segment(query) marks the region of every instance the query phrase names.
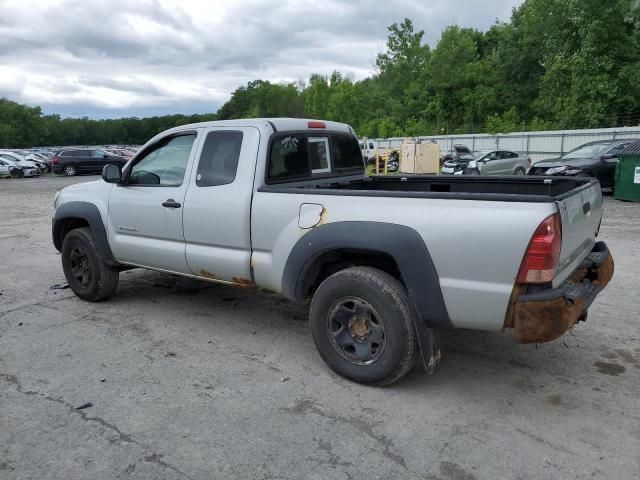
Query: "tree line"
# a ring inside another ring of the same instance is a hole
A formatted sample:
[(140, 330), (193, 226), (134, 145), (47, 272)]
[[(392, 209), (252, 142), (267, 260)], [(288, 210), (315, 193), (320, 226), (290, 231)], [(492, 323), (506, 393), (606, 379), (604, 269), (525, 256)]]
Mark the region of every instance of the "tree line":
[(376, 75), (357, 81), (338, 70), (330, 75), (313, 74), (308, 80), (295, 83), (275, 83), (264, 80), (256, 80), (238, 88), (216, 113), (200, 115), (171, 115), (158, 117), (97, 120), (44, 115), (39, 107), (31, 107), (0, 99), (0, 147), (43, 145), (141, 143), (162, 130), (182, 124), (209, 120), (277, 116), (320, 118), (350, 123), (361, 136), (380, 137), (489, 132), (494, 133), (527, 130), (611, 127), (640, 124), (640, 0), (527, 0), (513, 11), (510, 20), (497, 23), (485, 32), (454, 25), (447, 27), (433, 49), (423, 41), (424, 31), (416, 31), (410, 18), (390, 26), (385, 51), (376, 56)]

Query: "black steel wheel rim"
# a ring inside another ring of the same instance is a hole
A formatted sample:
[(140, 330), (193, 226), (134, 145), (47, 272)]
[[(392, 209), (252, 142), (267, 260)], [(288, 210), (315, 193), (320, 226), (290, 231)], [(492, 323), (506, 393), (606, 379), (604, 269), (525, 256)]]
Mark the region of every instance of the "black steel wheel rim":
[(334, 348), (346, 360), (357, 365), (368, 365), (373, 363), (381, 357), (386, 345), (386, 332), (382, 318), (371, 304), (359, 297), (345, 297), (334, 303), (329, 312), (327, 326), (329, 337)]
[(70, 261), (71, 273), (74, 279), (84, 288), (90, 284), (91, 278), (91, 270), (88, 257), (83, 247), (79, 246), (74, 246), (70, 253)]

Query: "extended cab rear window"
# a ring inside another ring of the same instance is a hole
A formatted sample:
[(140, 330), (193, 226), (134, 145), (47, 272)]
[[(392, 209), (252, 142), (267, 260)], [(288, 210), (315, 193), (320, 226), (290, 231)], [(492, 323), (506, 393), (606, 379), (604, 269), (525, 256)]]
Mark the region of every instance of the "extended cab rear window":
[(267, 183), (275, 183), (336, 176), (360, 174), (364, 172), (364, 164), (358, 142), (355, 137), (348, 134), (324, 132), (320, 133), (302, 133), (280, 134), (272, 137), (269, 155), (267, 174)]

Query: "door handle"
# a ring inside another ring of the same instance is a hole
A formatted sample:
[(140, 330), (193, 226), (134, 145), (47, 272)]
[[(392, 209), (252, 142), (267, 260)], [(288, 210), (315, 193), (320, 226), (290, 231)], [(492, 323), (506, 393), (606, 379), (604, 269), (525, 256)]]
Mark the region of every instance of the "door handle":
[(162, 203), (163, 208), (164, 207), (171, 208), (180, 208), (181, 206), (181, 204), (177, 202), (173, 199), (169, 199)]

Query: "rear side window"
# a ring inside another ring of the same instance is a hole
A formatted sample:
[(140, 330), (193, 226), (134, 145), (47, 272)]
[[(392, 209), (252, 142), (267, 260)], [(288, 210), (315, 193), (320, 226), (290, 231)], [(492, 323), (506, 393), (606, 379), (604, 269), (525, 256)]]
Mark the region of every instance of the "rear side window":
[(314, 177), (318, 178), (348, 173), (355, 174), (364, 172), (364, 164), (359, 144), (356, 138), (347, 134), (332, 133), (327, 135), (307, 134), (286, 134), (275, 137), (271, 143), (267, 181), (271, 183), (309, 179)]
[(235, 179), (237, 171), (243, 137), (243, 133), (239, 131), (216, 131), (208, 133), (205, 140), (199, 162), (196, 178), (196, 185), (199, 187), (205, 187), (223, 185), (232, 183)]
[(607, 153), (616, 156), (620, 154), (629, 144), (627, 143), (623, 144), (621, 144), (614, 147)]
[(361, 153), (355, 140), (353, 137), (346, 135), (332, 135), (333, 148), (332, 150), (334, 154), (333, 161), (334, 169), (340, 171), (353, 168), (363, 168), (363, 161)]

